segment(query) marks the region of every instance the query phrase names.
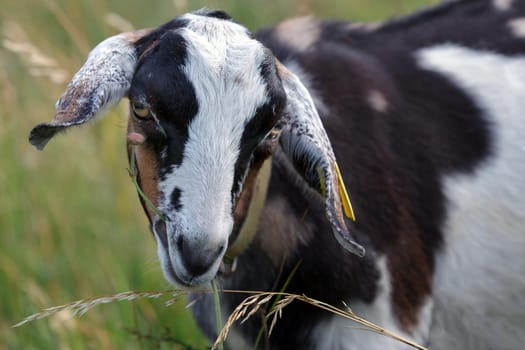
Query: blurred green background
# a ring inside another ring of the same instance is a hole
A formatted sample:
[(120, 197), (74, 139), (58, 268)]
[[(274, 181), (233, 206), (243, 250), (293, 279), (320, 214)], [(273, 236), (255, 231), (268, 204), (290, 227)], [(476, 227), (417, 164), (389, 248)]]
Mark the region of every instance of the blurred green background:
[(84, 61), (91, 48), (106, 37), (132, 27), (139, 28), (156, 26), (184, 12), (204, 7), (221, 8), (252, 30), (273, 24), (287, 17), (309, 13), (322, 17), (362, 21), (377, 20), (405, 14), (437, 0), (265, 0), (166, 0), (160, 1), (114, 0), (0, 0), (0, 155), (0, 349), (179, 349), (190, 348), (205, 349), (208, 345), (196, 328), (183, 300), (168, 307), (160, 300), (111, 303), (97, 307), (80, 318), (64, 313), (14, 329), (11, 326), (30, 314), (45, 308), (81, 299), (132, 290), (162, 290), (170, 288), (163, 279), (157, 261), (155, 244), (126, 171), (125, 143), (126, 109), (124, 102), (100, 122), (72, 131), (53, 140), (44, 152), (38, 152), (27, 143), (27, 135), (32, 125), (52, 119), (54, 104), (68, 80)]

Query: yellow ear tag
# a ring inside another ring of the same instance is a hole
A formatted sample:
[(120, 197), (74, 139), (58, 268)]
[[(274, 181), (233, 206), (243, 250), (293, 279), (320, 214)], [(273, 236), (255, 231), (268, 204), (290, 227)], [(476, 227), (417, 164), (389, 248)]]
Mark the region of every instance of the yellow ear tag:
[(336, 171), (337, 179), (339, 187), (339, 192), (341, 199), (345, 215), (353, 221), (356, 221), (355, 216), (349, 197), (339, 168), (337, 163), (335, 161), (334, 163)]

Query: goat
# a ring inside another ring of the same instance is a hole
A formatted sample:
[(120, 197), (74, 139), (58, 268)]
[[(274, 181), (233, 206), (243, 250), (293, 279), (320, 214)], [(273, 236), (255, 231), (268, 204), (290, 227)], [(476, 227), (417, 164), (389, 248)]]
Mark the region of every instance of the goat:
[[(435, 349), (520, 349), (525, 342), (525, 121), (525, 2), (516, 0), (465, 0), (442, 4), (407, 17), (368, 26), (306, 17), (288, 20), (253, 34), (221, 11), (203, 10), (186, 14), (156, 28), (116, 35), (97, 45), (58, 101), (56, 116), (50, 123), (37, 125), (30, 134), (30, 142), (41, 150), (57, 132), (89, 121), (125, 96), (129, 99), (128, 154), (143, 195), (139, 196), (158, 246), (159, 259), (166, 279), (179, 287), (207, 286), (216, 276), (222, 288), (249, 290), (279, 290), (290, 276), (287, 291), (307, 295), (338, 306), (344, 301), (359, 315)], [(344, 320), (307, 305), (289, 305), (265, 345), (272, 349), (404, 349), (407, 345), (355, 328)], [(261, 327), (261, 319), (255, 317), (236, 327), (228, 345), (233, 348), (251, 347)], [(195, 293), (193, 311), (200, 326), (211, 337), (216, 336), (212, 300)], [(221, 295), (222, 310), (229, 314), (243, 295)], [(348, 183), (356, 220), (344, 189)]]

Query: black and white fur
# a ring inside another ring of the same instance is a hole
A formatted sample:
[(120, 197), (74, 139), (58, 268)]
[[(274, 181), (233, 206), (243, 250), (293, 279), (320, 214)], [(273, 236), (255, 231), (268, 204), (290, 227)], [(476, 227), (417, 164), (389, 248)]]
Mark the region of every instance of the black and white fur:
[[(218, 277), (222, 289), (279, 290), (295, 266), (299, 266), (286, 290), (302, 294), (336, 305), (348, 304), (358, 315), (434, 349), (521, 349), (525, 341), (525, 67), (525, 2), (518, 0), (468, 0), (450, 2), (412, 16), (380, 24), (361, 25), (304, 18), (289, 20), (253, 35), (221, 12), (205, 11), (184, 15), (156, 29), (113, 37), (94, 50), (57, 105), (57, 115), (51, 123), (38, 125), (31, 134), (32, 143), (42, 148), (57, 131), (90, 120), (112, 101), (128, 96), (132, 106), (140, 105), (150, 111), (148, 119), (130, 116), (130, 133), (139, 133), (147, 140), (129, 155), (137, 158), (141, 186), (168, 221), (163, 221), (144, 205), (158, 243), (159, 257), (167, 280), (182, 286), (206, 285), (217, 274), (231, 234), (237, 227), (235, 211), (247, 190), (250, 176), (265, 158), (272, 155), (272, 176), (254, 242), (239, 256), (235, 273)], [(271, 336), (262, 343), (270, 349), (404, 349), (408, 346), (385, 337), (355, 328), (355, 324), (303, 304), (288, 305)], [(331, 166), (337, 157), (358, 219), (340, 223), (341, 209)], [(251, 347), (261, 327), (262, 314), (235, 328), (230, 348)], [(214, 313), (211, 298), (196, 294), (193, 310), (200, 325), (210, 337), (215, 336)], [(221, 298), (224, 313), (228, 315), (244, 296), (224, 293)], [(340, 241), (364, 246), (367, 255), (359, 257), (343, 247)], [(323, 175), (329, 187), (323, 199), (318, 193)], [(104, 63), (107, 52), (120, 53)], [(353, 237), (344, 234), (346, 226)]]

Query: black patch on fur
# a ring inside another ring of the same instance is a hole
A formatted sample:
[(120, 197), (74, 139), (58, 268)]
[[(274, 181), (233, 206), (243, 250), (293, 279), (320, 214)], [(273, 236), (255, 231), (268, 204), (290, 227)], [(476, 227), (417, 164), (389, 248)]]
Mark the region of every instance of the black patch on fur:
[(180, 210), (182, 207), (181, 202), (180, 204), (181, 189), (177, 187), (176, 186), (171, 195), (171, 204), (176, 211), (180, 211)]
[[(152, 121), (140, 122), (147, 135), (148, 142), (155, 147), (155, 154), (165, 154), (166, 158), (159, 159), (159, 165), (161, 173), (161, 179), (172, 166), (181, 164), (183, 155), (184, 147), (188, 137), (188, 126), (196, 115), (198, 111), (198, 103), (193, 85), (188, 79), (183, 71), (187, 56), (186, 42), (183, 36), (175, 30), (169, 29), (158, 38), (154, 36), (154, 42), (150, 43), (153, 47), (146, 49), (146, 53), (142, 56), (133, 80), (130, 95), (130, 101), (145, 99), (150, 106), (152, 111), (159, 121), (163, 131), (156, 129)], [(172, 26), (182, 24), (177, 22), (170, 22)]]
[(356, 49), (379, 51), (385, 54), (382, 50), (412, 51), (428, 46), (442, 44), (456, 44), (474, 49), (490, 51), (509, 55), (522, 54), (525, 50), (525, 40), (520, 40), (513, 36), (508, 26), (509, 21), (522, 16), (525, 12), (525, 1), (514, 1), (508, 11), (496, 11), (492, 1), (480, 0), (466, 0), (464, 1), (451, 1), (429, 9), (422, 10), (411, 15), (388, 21), (384, 23), (376, 30), (370, 31), (365, 27), (361, 28), (357, 27), (350, 29), (347, 23), (338, 21), (324, 22), (320, 42), (332, 41), (342, 44), (346, 44)]
[(252, 119), (247, 123), (243, 132), (239, 146), (239, 155), (235, 163), (234, 172), (234, 181), (232, 189), (232, 197), (238, 193), (241, 187), (241, 182), (247, 170), (250, 165), (250, 161), (257, 146), (261, 142), (268, 131), (270, 131), (274, 123), (272, 123), (273, 115), (271, 108), (269, 104), (264, 104), (257, 109)]
[(266, 92), (269, 98), (268, 102), (257, 108), (254, 116), (246, 125), (241, 138), (239, 156), (235, 164), (234, 177), (234, 181), (232, 191), (232, 197), (237, 194), (241, 186), (242, 177), (246, 174), (251, 159), (258, 144), (262, 141), (264, 137), (275, 125), (278, 121), (282, 113), (286, 99), (286, 94), (277, 73), (274, 56), (267, 50), (265, 59), (259, 68), (260, 73), (266, 85)]
[(160, 40), (160, 39), (166, 32), (180, 28), (182, 28), (186, 26), (189, 20), (178, 17), (158, 27), (147, 35), (139, 39), (135, 44), (137, 51), (138, 58), (140, 57), (155, 43)]
[(221, 10), (204, 9), (197, 11), (193, 12), (193, 14), (198, 15), (226, 20), (232, 20), (232, 17), (230, 16), (225, 12)]

